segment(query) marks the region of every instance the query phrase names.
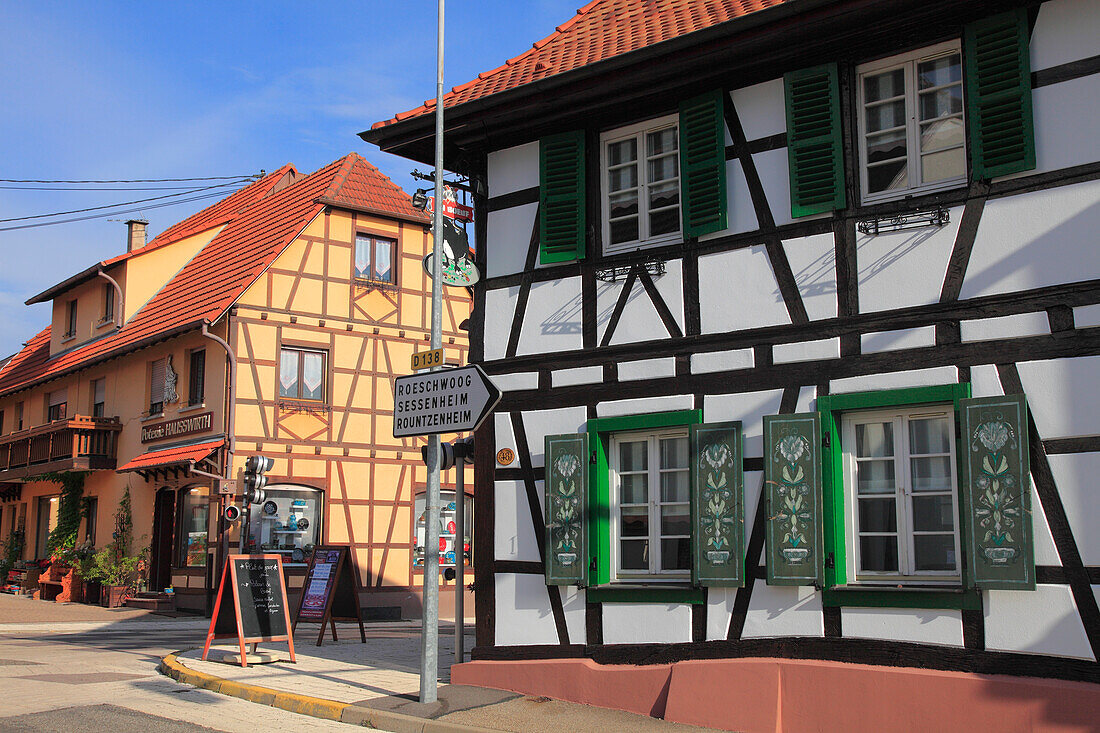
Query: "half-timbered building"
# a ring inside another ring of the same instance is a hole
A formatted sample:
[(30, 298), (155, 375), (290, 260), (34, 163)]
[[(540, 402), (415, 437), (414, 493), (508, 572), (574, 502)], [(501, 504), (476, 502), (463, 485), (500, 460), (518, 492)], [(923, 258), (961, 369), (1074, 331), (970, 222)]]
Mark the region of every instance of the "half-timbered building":
[[(406, 372), (413, 351), (424, 348), (430, 329), (430, 284), (422, 260), (431, 251), (430, 218), (397, 186), (358, 154), (350, 154), (307, 176), (288, 164), (145, 242), (145, 222), (131, 222), (128, 252), (91, 267), (27, 301), (53, 303), (53, 324), (34, 337), (0, 371), (0, 536), (25, 527), (24, 559), (47, 558), (47, 538), (57, 520), (60, 489), (56, 473), (83, 473), (87, 518), (80, 537), (101, 548), (112, 540), (115, 510), (127, 487), (131, 498), (136, 546), (149, 545), (149, 587), (156, 592), (172, 586), (178, 606), (208, 611), (218, 565), (219, 537), (230, 550), (283, 553), (291, 594), (299, 591), (311, 548), (322, 543), (349, 545), (357, 571), (362, 605), (378, 616), (419, 616), (421, 579), (417, 525), (427, 479), (416, 440), (392, 437), (392, 376)], [(236, 524), (223, 521), (217, 477), (238, 478), (249, 455), (273, 457), (265, 500)], [(444, 343), (449, 359), (465, 363), (470, 300), (465, 291), (451, 290), (445, 302)]]
[[(1100, 364), (1100, 139), (1092, 132), (1100, 101), (1100, 4), (1086, 1), (595, 0), (524, 53), (444, 96), (447, 166), (471, 175), (476, 191), (479, 282), (472, 321), (471, 354), (506, 392), (495, 419), (477, 434), (477, 640), (472, 663), (454, 668), (453, 679), (741, 730), (884, 729), (938, 730), (1088, 728), (1100, 713), (1100, 547), (1097, 536), (1100, 406), (1091, 385)], [(429, 162), (433, 103), (376, 124), (361, 137), (394, 153)]]

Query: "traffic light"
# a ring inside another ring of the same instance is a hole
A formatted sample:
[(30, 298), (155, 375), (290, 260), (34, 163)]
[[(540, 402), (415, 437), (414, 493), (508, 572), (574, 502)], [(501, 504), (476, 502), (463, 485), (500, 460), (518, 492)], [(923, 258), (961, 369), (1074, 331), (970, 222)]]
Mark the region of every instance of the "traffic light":
[[(454, 449), (451, 443), (441, 442), (440, 447), (441, 452), (439, 469), (442, 471), (448, 470), (455, 465), (455, 456)], [(428, 455), (428, 446), (424, 444), (421, 448), (422, 461), (427, 465)]]
[(242, 512), (240, 507), (231, 503), (224, 509), (224, 516), (227, 522), (235, 522), (240, 520)]
[(263, 489), (267, 485), (268, 479), (264, 474), (272, 469), (274, 462), (272, 458), (261, 455), (254, 455), (247, 459), (242, 480), (242, 486), (247, 503), (257, 504), (263, 502), (265, 497)]

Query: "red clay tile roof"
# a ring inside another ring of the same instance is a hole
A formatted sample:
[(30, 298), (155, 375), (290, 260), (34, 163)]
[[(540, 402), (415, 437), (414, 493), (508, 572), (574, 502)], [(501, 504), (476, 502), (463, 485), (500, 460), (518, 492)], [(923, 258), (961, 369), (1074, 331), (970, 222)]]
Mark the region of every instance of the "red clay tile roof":
[(136, 457), (117, 469), (118, 473), (151, 469), (157, 467), (178, 464), (190, 464), (199, 462), (207, 458), (215, 451), (224, 445), (224, 438), (195, 444), (172, 448), (149, 451)]
[[(782, 4), (786, 0), (594, 0), (578, 10), (576, 15), (522, 54), (464, 84), (455, 87), (444, 96), (444, 109), (453, 107), (583, 67)], [(417, 108), (397, 114), (393, 119), (375, 123), (373, 130), (435, 111), (435, 99), (430, 99)]]
[(322, 199), (331, 205), (364, 208), (405, 219), (414, 218), (427, 221), (424, 213), (412, 207), (410, 196), (356, 153), (352, 153), (254, 203), (231, 219), (226, 226), (118, 331), (50, 357), (50, 328), (44, 329), (0, 370), (0, 395), (69, 373), (123, 351), (219, 320), (233, 303), (323, 208)]

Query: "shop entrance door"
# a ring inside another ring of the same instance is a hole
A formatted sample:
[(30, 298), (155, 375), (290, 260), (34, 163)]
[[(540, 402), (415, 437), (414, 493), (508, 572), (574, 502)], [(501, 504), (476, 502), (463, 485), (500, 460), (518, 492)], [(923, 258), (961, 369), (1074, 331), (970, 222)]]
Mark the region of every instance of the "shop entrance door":
[(170, 488), (161, 488), (156, 495), (153, 522), (153, 538), (151, 546), (149, 577), (150, 590), (159, 592), (171, 584), (171, 565), (173, 541), (173, 529), (175, 513), (175, 490)]

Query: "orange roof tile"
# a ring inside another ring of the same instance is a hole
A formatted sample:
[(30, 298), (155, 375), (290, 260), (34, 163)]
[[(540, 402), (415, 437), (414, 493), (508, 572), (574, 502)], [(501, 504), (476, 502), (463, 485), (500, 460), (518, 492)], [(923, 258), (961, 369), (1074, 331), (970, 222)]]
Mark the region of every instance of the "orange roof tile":
[(224, 439), (218, 439), (185, 446), (155, 450), (151, 450), (138, 456), (115, 470), (119, 473), (144, 470), (175, 464), (190, 464), (197, 463), (207, 458), (215, 451), (224, 445)]
[[(450, 108), (580, 68), (782, 4), (785, 0), (594, 0), (578, 10), (576, 15), (522, 54), (464, 84), (454, 87), (443, 99), (444, 108)], [(435, 109), (435, 99), (430, 99), (420, 106), (373, 125), (372, 130), (426, 114)]]
[(325, 204), (361, 208), (404, 219), (428, 220), (424, 213), (412, 207), (410, 196), (355, 152), (350, 154), (252, 204), (239, 213), (189, 262), (119, 330), (50, 357), (50, 327), (41, 331), (0, 370), (0, 395), (63, 375), (120, 353), (219, 320), (246, 289), (323, 208)]

